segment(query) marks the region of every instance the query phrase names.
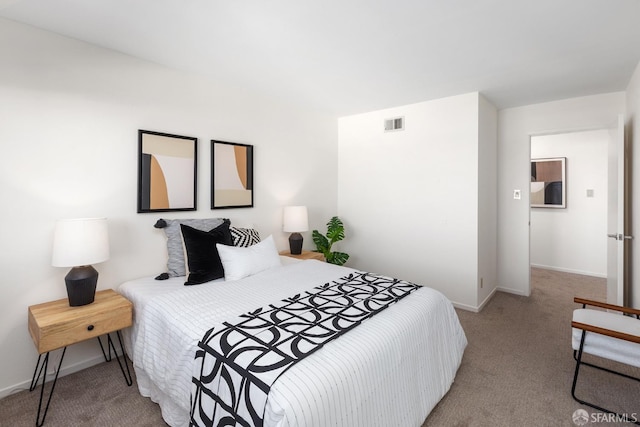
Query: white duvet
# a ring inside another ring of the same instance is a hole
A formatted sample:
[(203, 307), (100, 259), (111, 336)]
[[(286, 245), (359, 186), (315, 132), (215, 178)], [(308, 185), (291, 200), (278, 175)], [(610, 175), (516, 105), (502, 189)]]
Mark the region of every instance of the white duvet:
[[(265, 426), (293, 427), (358, 426), (419, 426), (450, 387), (460, 363), (467, 341), (451, 303), (440, 292), (423, 287), (302, 360), (283, 374), (271, 388), (265, 410)], [(187, 426), (189, 422), (189, 404), (195, 352), (198, 342), (207, 330), (225, 320), (344, 276), (354, 270), (312, 260), (300, 262), (287, 258), (282, 266), (234, 282), (216, 281), (196, 286), (183, 286), (184, 276), (161, 281), (148, 278), (125, 282), (118, 291), (134, 303), (134, 325), (126, 335), (128, 352), (132, 358), (141, 394), (160, 404), (164, 420), (172, 426)]]

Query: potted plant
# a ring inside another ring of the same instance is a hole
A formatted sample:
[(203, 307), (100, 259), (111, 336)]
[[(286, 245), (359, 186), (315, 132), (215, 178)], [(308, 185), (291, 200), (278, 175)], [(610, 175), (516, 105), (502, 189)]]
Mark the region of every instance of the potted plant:
[(317, 248), (317, 252), (322, 252), (327, 262), (332, 264), (341, 265), (345, 264), (349, 257), (349, 255), (345, 253), (336, 251), (332, 253), (331, 249), (333, 244), (344, 239), (344, 226), (341, 220), (336, 215), (329, 220), (327, 224), (327, 234), (326, 236), (318, 232), (318, 230), (313, 230), (312, 234), (313, 240)]

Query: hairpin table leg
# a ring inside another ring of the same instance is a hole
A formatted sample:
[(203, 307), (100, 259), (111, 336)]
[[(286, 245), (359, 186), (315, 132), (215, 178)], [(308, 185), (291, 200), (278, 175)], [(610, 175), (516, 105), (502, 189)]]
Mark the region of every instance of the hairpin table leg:
[(42, 408), (43, 399), (50, 352), (46, 353), (42, 361), (42, 365), (40, 365), (42, 354), (38, 356), (38, 359), (30, 387), (29, 391), (33, 391), (37, 386), (38, 382), (42, 376), (42, 384), (40, 393), (36, 423), (36, 427), (41, 427), (44, 423), (59, 374), (61, 365), (67, 348), (64, 346), (60, 359), (46, 404), (42, 418), (40, 416)]
[[(107, 342), (108, 356), (104, 348), (102, 343), (100, 337), (97, 337), (104, 357), (107, 362), (110, 362), (112, 359), (111, 351), (113, 350), (113, 352), (119, 365), (128, 386), (132, 386), (132, 378), (127, 362), (123, 344), (121, 336), (120, 331), (116, 331), (117, 335), (124, 361), (124, 367), (119, 357), (112, 339), (111, 338), (110, 334), (107, 334)], [(126, 367), (126, 373), (124, 372)]]

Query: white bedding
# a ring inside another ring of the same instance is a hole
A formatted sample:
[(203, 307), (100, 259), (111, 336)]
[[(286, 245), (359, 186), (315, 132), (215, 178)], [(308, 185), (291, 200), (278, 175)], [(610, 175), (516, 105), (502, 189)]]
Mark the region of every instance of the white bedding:
[[(461, 360), (467, 341), (452, 305), (442, 294), (427, 287), (423, 287), (301, 361), (283, 374), (271, 388), (265, 412), (265, 426), (419, 426), (450, 387)], [(189, 422), (189, 399), (195, 350), (204, 333), (217, 324), (245, 312), (291, 296), (304, 290), (342, 277), (354, 270), (317, 261), (289, 262), (287, 257), (282, 266), (234, 282), (216, 281), (196, 286), (183, 286), (184, 278), (179, 277), (160, 282), (150, 278), (134, 280), (121, 285), (118, 291), (134, 303), (134, 324), (126, 336), (128, 351), (133, 360), (141, 394), (151, 398), (160, 404), (165, 421), (172, 426), (187, 426)]]

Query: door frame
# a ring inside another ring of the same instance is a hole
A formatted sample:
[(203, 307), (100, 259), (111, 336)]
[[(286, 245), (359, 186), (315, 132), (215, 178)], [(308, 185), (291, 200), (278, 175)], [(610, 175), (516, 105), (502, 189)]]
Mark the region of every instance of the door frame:
[[(576, 133), (603, 130), (608, 130), (616, 129), (617, 125), (617, 118), (616, 121), (608, 126), (590, 126), (571, 128), (567, 128), (544, 131), (534, 132), (529, 133), (528, 161), (527, 168), (530, 168), (531, 156), (531, 146), (532, 138), (542, 136), (557, 135), (561, 134)], [(531, 295), (531, 280), (532, 276), (531, 249), (531, 216), (530, 195), (530, 188), (527, 188), (525, 197), (523, 194), (523, 198), (528, 203), (528, 247), (528, 272), (526, 293), (527, 297)], [(625, 191), (627, 191), (628, 186), (625, 186)], [(628, 263), (626, 265), (628, 269)]]

